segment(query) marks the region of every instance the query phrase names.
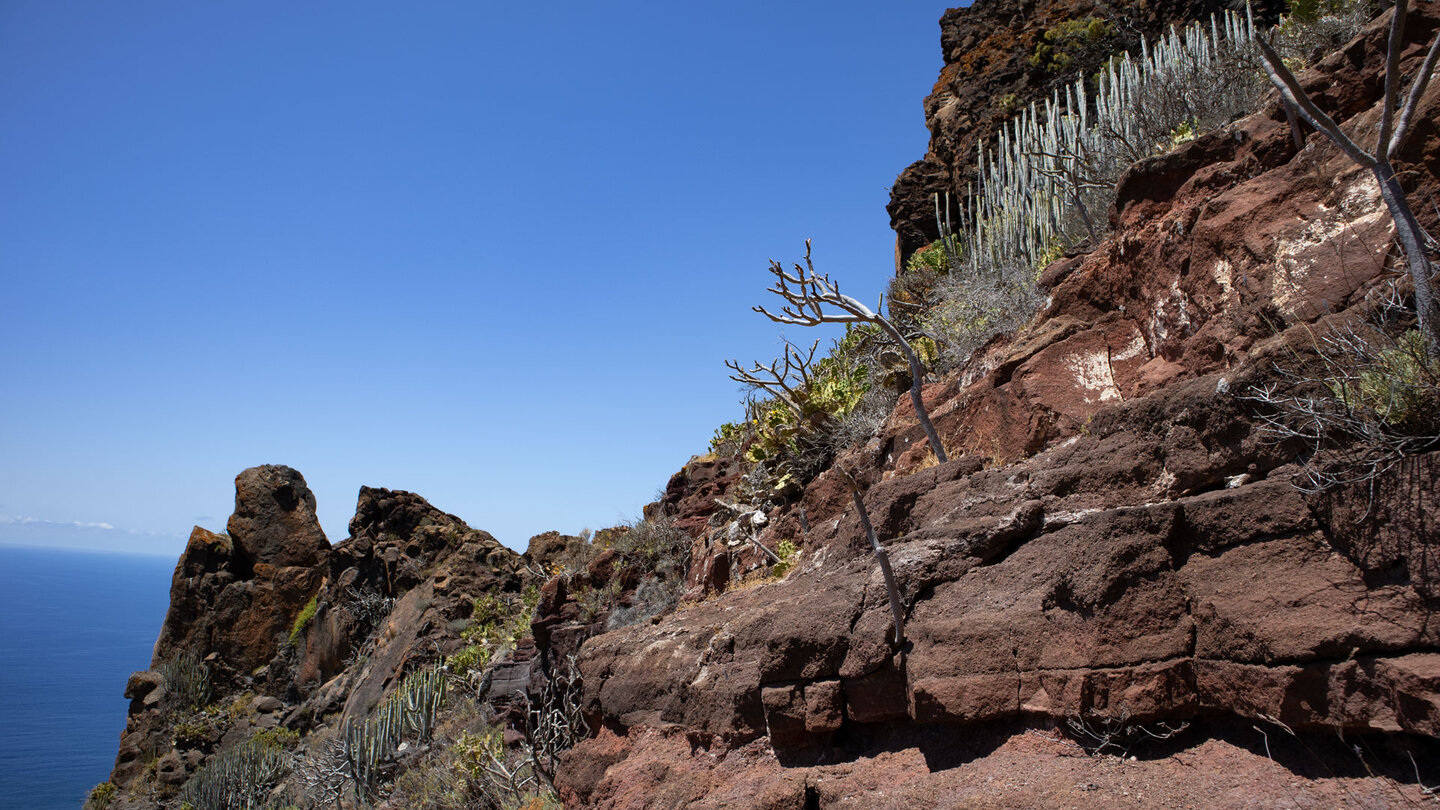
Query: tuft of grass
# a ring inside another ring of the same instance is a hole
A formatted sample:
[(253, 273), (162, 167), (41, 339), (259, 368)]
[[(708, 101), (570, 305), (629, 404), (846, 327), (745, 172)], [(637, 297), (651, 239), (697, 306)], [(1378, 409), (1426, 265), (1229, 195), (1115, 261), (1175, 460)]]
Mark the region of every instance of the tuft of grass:
[(89, 793), (84, 805), (84, 810), (105, 810), (118, 792), (117, 786), (108, 781), (96, 785)]
[(318, 592), (306, 604), (296, 616), (289, 634), (289, 641), (292, 646), (296, 644), (300, 634), (314, 617), (318, 609)]

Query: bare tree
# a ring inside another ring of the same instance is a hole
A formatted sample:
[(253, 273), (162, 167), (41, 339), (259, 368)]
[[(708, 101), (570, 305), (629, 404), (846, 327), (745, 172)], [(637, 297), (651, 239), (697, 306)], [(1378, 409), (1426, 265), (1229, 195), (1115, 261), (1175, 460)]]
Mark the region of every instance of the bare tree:
[[(779, 323), (813, 327), (825, 323), (867, 323), (876, 325), (886, 332), (901, 350), (908, 362), (911, 375), (911, 396), (915, 411), (937, 460), (942, 463), (948, 460), (945, 450), (923, 404), (922, 388), (925, 374), (924, 366), (905, 336), (884, 316), (870, 309), (856, 299), (840, 292), (839, 286), (826, 275), (816, 273), (811, 258), (811, 242), (806, 239), (805, 267), (797, 263), (794, 274), (787, 272), (779, 263), (772, 260), (769, 268), (778, 280), (769, 290), (786, 301), (777, 315), (758, 305), (752, 309)], [(877, 309), (883, 309), (883, 297)]]
[(756, 361), (750, 369), (744, 368), (735, 360), (726, 361), (726, 366), (735, 372), (729, 376), (733, 380), (766, 391), (777, 398), (791, 410), (799, 427), (803, 428), (806, 418), (803, 404), (808, 397), (807, 392), (811, 384), (810, 370), (819, 344), (818, 340), (805, 352), (788, 341), (781, 357), (764, 366)]
[(1413, 80), (1403, 106), (1397, 110), (1397, 98), (1400, 94), (1399, 60), (1403, 46), (1408, 0), (1396, 0), (1389, 33), (1380, 126), (1374, 150), (1369, 153), (1343, 132), (1332, 118), (1319, 108), (1303, 89), (1269, 42), (1257, 36), (1266, 73), (1285, 101), (1297, 108), (1307, 122), (1323, 133), (1356, 163), (1372, 172), (1396, 225), (1397, 237), (1406, 256), (1414, 292), (1419, 331), (1425, 337), (1429, 358), (1440, 363), (1440, 317), (1431, 283), (1432, 268), (1426, 252), (1425, 235), (1409, 206), (1405, 193), (1396, 176), (1391, 160), (1409, 134), (1414, 113), (1433, 73), (1440, 50), (1440, 33), (1436, 37)]

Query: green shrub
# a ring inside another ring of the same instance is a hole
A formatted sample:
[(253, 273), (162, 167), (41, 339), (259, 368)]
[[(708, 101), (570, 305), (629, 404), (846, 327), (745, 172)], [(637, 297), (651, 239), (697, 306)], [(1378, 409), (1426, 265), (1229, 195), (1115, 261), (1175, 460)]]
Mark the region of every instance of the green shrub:
[(272, 728), (259, 730), (252, 735), (251, 742), (279, 750), (292, 748), (298, 743), (300, 735), (297, 731), (281, 726), (277, 726)]
[(1114, 24), (1091, 15), (1073, 20), (1067, 20), (1049, 28), (1029, 59), (1031, 66), (1052, 73), (1065, 73), (1079, 66), (1087, 66), (1107, 56), (1117, 48), (1119, 44)]
[(885, 372), (879, 357), (886, 343), (878, 325), (849, 325), (844, 336), (833, 344), (828, 353), (810, 365), (807, 383), (797, 387), (795, 404), (803, 410), (798, 414), (787, 404), (777, 399), (752, 402), (749, 427), (754, 436), (744, 454), (744, 459), (752, 465), (764, 464), (772, 474), (768, 492), (760, 494), (760, 498), (783, 497), (784, 492), (808, 481), (821, 471), (837, 450), (847, 446), (853, 431), (844, 432), (847, 444), (837, 446), (835, 439), (843, 424), (867, 398)]
[(112, 783), (107, 781), (97, 785), (89, 792), (83, 810), (105, 810), (118, 792), (118, 788)]
[(798, 560), (799, 549), (790, 539), (780, 540), (775, 551), (780, 560), (772, 566), (771, 574), (778, 578), (782, 578), (792, 570)]
[(1327, 381), (1332, 393), (1352, 410), (1367, 411), (1388, 428), (1402, 434), (1419, 435), (1435, 432), (1440, 426), (1440, 412), (1436, 394), (1440, 392), (1440, 370), (1429, 360), (1423, 335), (1417, 330), (1411, 329), (1401, 334), (1390, 346), (1377, 348), (1369, 361), (1344, 378), (1333, 378)]
[(174, 744), (177, 749), (191, 749), (201, 747), (208, 742), (210, 731), (208, 726), (200, 722), (183, 722), (176, 725), (174, 729)]
[(306, 604), (296, 616), (289, 633), (289, 641), (292, 646), (296, 644), (300, 634), (314, 617), (318, 609), (318, 592)]
[(725, 456), (732, 456), (736, 454), (746, 438), (747, 432), (743, 424), (727, 422), (717, 428), (709, 444), (710, 452)]
[(484, 644), (472, 644), (446, 658), (445, 665), (450, 672), (457, 675), (464, 675), (470, 672), (483, 670), (489, 663), (491, 659), (490, 647)]

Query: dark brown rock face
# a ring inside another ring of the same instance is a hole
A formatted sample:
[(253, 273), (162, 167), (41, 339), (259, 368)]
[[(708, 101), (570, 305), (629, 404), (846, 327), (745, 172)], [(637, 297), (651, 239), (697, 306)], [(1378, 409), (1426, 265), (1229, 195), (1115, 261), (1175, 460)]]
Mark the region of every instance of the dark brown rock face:
[[(974, 179), (977, 145), (993, 136), (1020, 106), (1044, 99), (1060, 81), (1072, 81), (1077, 72), (1093, 73), (1113, 50), (1137, 50), (1142, 35), (1153, 41), (1172, 25), (1200, 19), (1234, 5), (1223, 0), (1152, 0), (1138, 3), (1115, 0), (976, 0), (970, 7), (949, 9), (939, 20), (944, 64), (935, 86), (924, 101), (924, 121), (931, 134), (927, 154), (902, 172), (893, 186), (888, 210), (897, 238), (897, 258), (902, 259), (937, 238), (933, 193), (960, 195)], [(1112, 32), (1099, 50), (1075, 54), (1076, 60), (1062, 71), (1031, 63), (1048, 30), (1061, 23), (1087, 17), (1110, 21)], [(1284, 5), (1279, 2), (1252, 3), (1258, 18), (1273, 21)]]
[[(315, 500), (300, 474), (289, 467), (267, 466), (246, 470), (236, 478), (236, 508), (226, 536), (196, 528), (175, 569), (169, 609), (153, 661), (156, 671), (187, 653), (201, 662), (211, 681), (210, 712), (175, 699), (162, 671), (135, 673), (125, 687), (132, 704), (111, 780), (124, 790), (118, 808), (156, 807), (145, 795), (173, 804), (174, 792), (213, 754), (278, 724), (302, 733), (337, 718), (364, 717), (404, 673), (454, 651), (464, 644), (459, 635), (478, 596), (519, 592), (529, 579), (519, 555), (410, 492), (362, 487), (349, 538), (331, 549), (315, 520)], [(183, 745), (174, 728), (182, 721), (191, 728)], [(295, 621), (312, 599), (314, 612), (302, 625)], [(190, 739), (203, 726), (203, 739)]]
[(330, 547), (315, 516), (315, 499), (301, 474), (292, 468), (276, 465), (266, 465), (244, 470), (236, 479), (235, 511), (229, 519), (227, 529), (239, 559), (252, 566), (262, 564), (280, 568), (290, 566), (312, 567), (325, 559)]
[(229, 521), (230, 535), (216, 535), (196, 526), (172, 578), (171, 604), (156, 647), (154, 663), (158, 666), (184, 651), (203, 656), (214, 653), (227, 668), (244, 676), (270, 661), (279, 649), (278, 640), (322, 581), (321, 563), (330, 549), (314, 513), (315, 499), (300, 473), (288, 467), (269, 465), (246, 470), (236, 477), (236, 511)]
[[(307, 699), (297, 712), (308, 720), (343, 708), (347, 716), (363, 716), (413, 663), (452, 653), (463, 645), (454, 626), (469, 617), (475, 599), (485, 594), (518, 593), (525, 581), (520, 556), (483, 531), (472, 529), (456, 516), (443, 512), (415, 493), (362, 486), (350, 526), (351, 537), (334, 547), (329, 556), (326, 584), (318, 591), (316, 619), (303, 631), (292, 678)], [(364, 605), (387, 599), (385, 616), (370, 616)], [(353, 655), (368, 643), (365, 665), (349, 668)]]

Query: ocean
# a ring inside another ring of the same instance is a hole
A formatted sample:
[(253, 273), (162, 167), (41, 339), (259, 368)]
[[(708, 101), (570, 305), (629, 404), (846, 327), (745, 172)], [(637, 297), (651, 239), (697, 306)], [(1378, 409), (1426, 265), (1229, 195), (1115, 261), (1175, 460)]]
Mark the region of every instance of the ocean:
[(165, 614), (174, 559), (154, 556), (52, 550), (0, 546), (0, 810), (79, 810), (91, 787), (109, 778), (129, 703), (122, 694), (130, 672), (146, 669)]

